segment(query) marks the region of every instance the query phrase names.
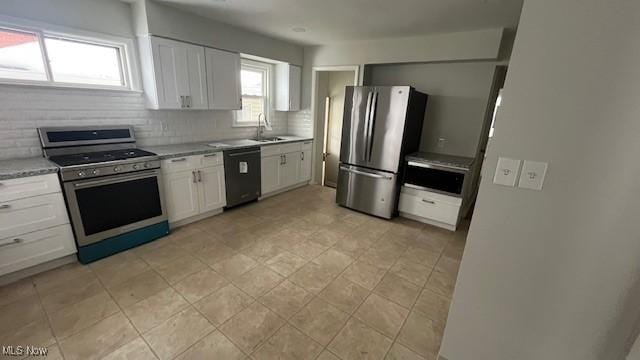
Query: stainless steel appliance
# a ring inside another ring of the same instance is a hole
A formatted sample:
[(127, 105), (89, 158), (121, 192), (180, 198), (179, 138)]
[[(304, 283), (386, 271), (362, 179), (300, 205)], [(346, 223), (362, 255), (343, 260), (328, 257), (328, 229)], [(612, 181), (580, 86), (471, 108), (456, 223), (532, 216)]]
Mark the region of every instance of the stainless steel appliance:
[(448, 155), (423, 152), (406, 155), (407, 163), (403, 182), (405, 186), (411, 187), (420, 190), (426, 190), (453, 196), (458, 197), (462, 197), (466, 188), (469, 186), (469, 180), (474, 159), (470, 158)]
[(78, 248), (78, 257), (82, 263), (87, 263), (152, 240), (169, 233), (169, 228), (165, 211), (159, 160), (155, 154), (136, 148), (133, 128), (129, 126), (95, 126), (91, 127), (55, 127), (39, 128), (38, 130), (45, 157), (60, 166), (59, 176), (63, 184), (64, 193)]
[(254, 146), (223, 151), (224, 157), (227, 208), (229, 208), (255, 200), (259, 198), (261, 194), (261, 152), (259, 146)]
[(396, 215), (403, 160), (406, 154), (418, 150), (427, 100), (428, 96), (408, 86), (347, 86), (345, 96), (344, 115), (336, 200), (339, 205), (384, 218), (391, 218)]

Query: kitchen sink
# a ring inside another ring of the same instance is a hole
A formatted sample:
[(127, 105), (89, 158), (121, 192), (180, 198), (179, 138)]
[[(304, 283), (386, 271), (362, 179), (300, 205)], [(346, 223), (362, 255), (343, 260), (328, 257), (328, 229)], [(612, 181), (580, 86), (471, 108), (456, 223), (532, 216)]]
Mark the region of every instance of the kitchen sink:
[(261, 138), (254, 138), (250, 140), (252, 140), (260, 142), (271, 142), (282, 141), (287, 140), (279, 137), (278, 137), (265, 137)]

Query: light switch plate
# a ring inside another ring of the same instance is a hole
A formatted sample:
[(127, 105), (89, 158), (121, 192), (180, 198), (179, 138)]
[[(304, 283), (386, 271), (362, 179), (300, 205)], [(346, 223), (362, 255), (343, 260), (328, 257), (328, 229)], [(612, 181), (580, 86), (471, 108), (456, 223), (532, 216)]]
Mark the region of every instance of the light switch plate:
[(544, 162), (540, 162), (525, 160), (523, 164), (521, 175), (519, 180), (518, 187), (527, 189), (538, 190), (542, 190), (543, 185), (546, 174), (548, 164)]
[(493, 181), (495, 184), (507, 186), (514, 187), (516, 183), (520, 166), (521, 160), (499, 157), (497, 166)]

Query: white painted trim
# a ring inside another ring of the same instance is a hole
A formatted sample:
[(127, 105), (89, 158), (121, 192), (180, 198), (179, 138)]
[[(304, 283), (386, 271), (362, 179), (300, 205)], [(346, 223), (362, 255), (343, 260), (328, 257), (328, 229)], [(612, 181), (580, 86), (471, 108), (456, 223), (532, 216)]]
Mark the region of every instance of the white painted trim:
[[(311, 111), (313, 138), (318, 140), (317, 128), (316, 123), (320, 121), (317, 117), (317, 106), (316, 101), (318, 72), (347, 71), (354, 71), (354, 85), (362, 85), (360, 65), (341, 65), (339, 66), (316, 66), (312, 67), (311, 99)], [(312, 156), (314, 160), (312, 163), (312, 172), (311, 177), (312, 181), (317, 182), (316, 177), (316, 164), (314, 163), (317, 158), (318, 153), (322, 153), (323, 151), (324, 141), (315, 141), (312, 152)], [(322, 183), (321, 179), (320, 183)]]

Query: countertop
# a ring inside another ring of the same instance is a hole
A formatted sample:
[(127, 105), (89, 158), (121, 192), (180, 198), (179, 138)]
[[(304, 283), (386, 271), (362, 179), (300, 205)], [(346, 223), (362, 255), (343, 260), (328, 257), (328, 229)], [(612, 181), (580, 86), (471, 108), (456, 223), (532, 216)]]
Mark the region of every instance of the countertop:
[[(174, 158), (183, 156), (203, 154), (218, 152), (227, 149), (232, 149), (250, 146), (264, 146), (295, 142), (312, 140), (312, 138), (287, 135), (274, 136), (285, 140), (266, 142), (249, 141), (241, 139), (231, 140), (221, 140), (208, 142), (153, 146), (141, 146), (142, 149), (155, 153), (162, 159)], [(6, 180), (16, 178), (41, 175), (58, 172), (59, 168), (57, 165), (42, 157), (0, 160), (0, 180)], [(208, 144), (219, 144), (215, 147), (209, 146)]]
[[(275, 136), (265, 136), (265, 138), (274, 137), (280, 138), (285, 140), (266, 142), (259, 142), (245, 139), (225, 140), (219, 140), (207, 142), (151, 146), (140, 146), (141, 149), (155, 153), (162, 159), (166, 159), (184, 156), (196, 155), (219, 152), (226, 149), (233, 149), (254, 146), (263, 146), (312, 140), (312, 138), (289, 135), (279, 135)], [(210, 146), (209, 144), (218, 145), (216, 146)]]
[(408, 155), (404, 158), (408, 161), (413, 161), (421, 163), (430, 164), (436, 165), (442, 167), (452, 167), (466, 170), (467, 172), (472, 166), (475, 158), (464, 157), (428, 152), (417, 152)]
[(58, 166), (44, 158), (40, 157), (34, 157), (30, 158), (0, 160), (0, 180), (5, 180), (24, 177), (41, 175), (58, 172)]

